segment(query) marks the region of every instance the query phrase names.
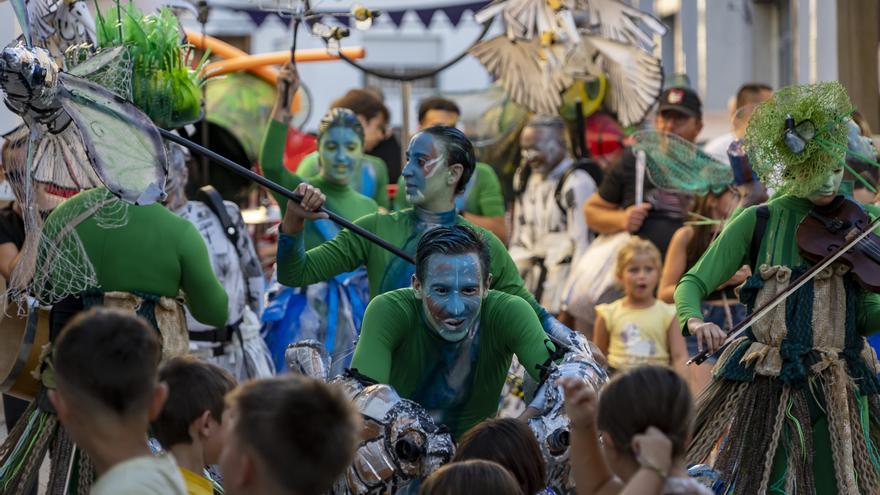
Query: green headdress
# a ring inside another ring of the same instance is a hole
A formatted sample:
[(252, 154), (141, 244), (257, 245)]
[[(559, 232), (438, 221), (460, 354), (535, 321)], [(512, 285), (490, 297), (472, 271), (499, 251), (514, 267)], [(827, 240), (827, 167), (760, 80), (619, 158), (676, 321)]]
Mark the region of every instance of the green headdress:
[(846, 120), (854, 109), (845, 90), (838, 81), (806, 85), (790, 86), (781, 89), (770, 99), (758, 106), (751, 117), (746, 131), (745, 140), (746, 147), (752, 167), (764, 184), (780, 193), (804, 196), (817, 189), (834, 169), (843, 166), (847, 148), (847, 130)]
[(125, 46), (131, 57), (131, 101), (154, 121), (161, 128), (176, 128), (201, 119), (201, 97), (200, 86), (204, 81), (198, 74), (206, 58), (193, 70), (189, 65), (192, 47), (183, 43), (178, 20), (170, 9), (162, 8), (156, 14), (145, 15), (130, 2), (124, 7), (118, 5), (104, 13), (98, 12), (96, 27), (98, 46), (103, 49)]

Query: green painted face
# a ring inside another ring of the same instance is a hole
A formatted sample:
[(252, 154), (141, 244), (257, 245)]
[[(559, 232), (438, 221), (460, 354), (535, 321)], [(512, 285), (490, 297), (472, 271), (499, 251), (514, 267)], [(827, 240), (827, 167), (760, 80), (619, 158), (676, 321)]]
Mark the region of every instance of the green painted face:
[(807, 197), (810, 201), (817, 205), (822, 205), (829, 204), (837, 194), (844, 174), (844, 167), (839, 167), (828, 173), (821, 185), (809, 193)]
[(320, 137), (318, 150), (321, 168), (321, 177), (329, 182), (345, 185), (348, 185), (363, 156), (363, 143), (355, 131), (347, 127), (336, 126), (329, 129)]

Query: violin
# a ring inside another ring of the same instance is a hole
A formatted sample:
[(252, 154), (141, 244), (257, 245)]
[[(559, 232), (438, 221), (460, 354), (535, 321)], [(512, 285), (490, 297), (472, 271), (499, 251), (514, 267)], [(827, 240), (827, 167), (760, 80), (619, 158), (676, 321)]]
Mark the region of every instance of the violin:
[[(872, 227), (871, 218), (861, 205), (843, 196), (838, 196), (828, 205), (814, 207), (799, 225), (797, 232), (797, 242), (804, 258), (816, 263), (845, 245), (857, 235)], [(880, 236), (872, 232), (837, 259), (849, 266), (855, 278), (865, 289), (875, 293), (880, 292)]]
[(880, 218), (871, 221), (865, 210), (858, 204), (839, 195), (828, 206), (817, 206), (801, 221), (796, 234), (798, 244), (804, 257), (816, 263), (762, 306), (756, 309), (729, 332), (722, 346), (713, 353), (706, 350), (689, 360), (687, 364), (701, 364), (711, 355), (717, 355), (755, 323), (766, 315), (793, 293), (811, 280), (820, 272), (841, 259), (849, 266), (857, 281), (872, 292), (880, 292), (880, 237), (871, 231), (880, 224)]

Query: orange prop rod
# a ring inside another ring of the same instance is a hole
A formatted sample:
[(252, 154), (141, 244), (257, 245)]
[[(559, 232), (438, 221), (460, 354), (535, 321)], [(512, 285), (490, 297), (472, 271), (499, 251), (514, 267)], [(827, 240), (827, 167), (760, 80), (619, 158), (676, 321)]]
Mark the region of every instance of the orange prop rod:
[[(251, 72), (274, 85), (277, 78), (277, 69), (267, 66), (284, 64), (290, 60), (290, 54), (289, 50), (252, 55), (248, 54), (240, 49), (213, 37), (209, 36), (202, 37), (201, 33), (186, 29), (187, 40), (197, 48), (203, 50), (210, 49), (212, 54), (224, 59), (206, 65), (202, 72), (209, 78), (232, 72), (246, 70)], [(337, 60), (341, 57), (328, 53), (325, 49), (305, 49), (296, 51), (296, 62), (308, 62)], [(361, 47), (351, 47), (341, 49), (342, 54), (351, 59), (360, 59), (365, 57), (365, 50)]]
[[(203, 70), (204, 74), (209, 78), (231, 72), (235, 72), (243, 70), (250, 70), (256, 67), (264, 67), (268, 65), (282, 64), (288, 62), (291, 58), (289, 50), (252, 55), (208, 63)], [(296, 62), (305, 62), (338, 60), (339, 56), (330, 54), (324, 49), (304, 49), (296, 51)], [(364, 58), (365, 50), (360, 47), (342, 48), (342, 54), (351, 59)]]
[[(214, 37), (208, 36), (192, 30), (185, 29), (187, 40), (196, 48), (204, 51), (209, 49), (211, 54), (224, 59), (207, 64), (203, 69), (202, 73), (208, 78), (214, 77), (228, 73), (246, 70), (275, 86), (277, 80), (278, 70), (270, 66), (284, 64), (290, 60), (290, 50), (253, 55)], [(339, 60), (338, 56), (330, 55), (326, 50), (316, 49), (296, 50), (296, 62), (305, 62)], [(365, 51), (362, 47), (343, 48), (342, 52), (348, 59), (359, 59), (365, 57)], [(291, 103), (291, 111), (298, 111), (300, 107), (300, 91), (298, 91)]]

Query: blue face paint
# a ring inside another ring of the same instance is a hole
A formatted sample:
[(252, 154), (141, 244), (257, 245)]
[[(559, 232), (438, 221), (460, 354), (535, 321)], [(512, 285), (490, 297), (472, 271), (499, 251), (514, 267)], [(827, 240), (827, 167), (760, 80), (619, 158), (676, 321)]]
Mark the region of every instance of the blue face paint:
[(402, 172), (404, 180), (406, 199), (411, 205), (424, 205), (441, 195), (447, 195), (451, 198), (450, 186), (446, 182), (446, 176), (445, 172), (448, 168), (445, 158), (436, 147), (432, 135), (424, 133), (419, 133), (411, 140), (407, 153), (407, 162)]
[(418, 297), (422, 300), (423, 310), (426, 322), (443, 339), (452, 342), (460, 341), (473, 329), (478, 321), (481, 305), (488, 291), (483, 281), (479, 259), (476, 253), (459, 255), (433, 255), (428, 259), (425, 279), (416, 288)]
[(363, 156), (363, 147), (362, 142), (355, 131), (347, 127), (337, 126), (327, 130), (319, 139), (319, 155), (322, 178), (330, 182), (344, 185), (349, 184)]

